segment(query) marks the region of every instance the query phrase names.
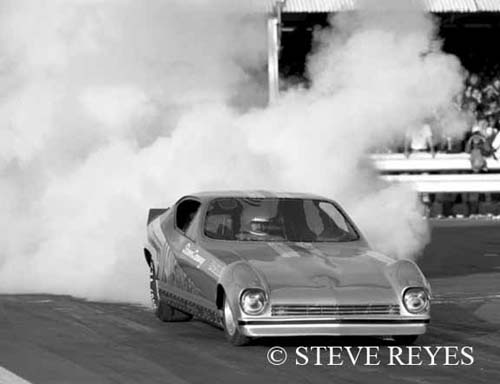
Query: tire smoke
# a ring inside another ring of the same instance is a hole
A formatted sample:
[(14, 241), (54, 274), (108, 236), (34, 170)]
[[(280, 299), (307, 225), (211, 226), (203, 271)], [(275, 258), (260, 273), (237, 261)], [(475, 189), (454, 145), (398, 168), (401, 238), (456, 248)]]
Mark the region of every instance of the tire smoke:
[(375, 248), (397, 258), (414, 258), (428, 241), (428, 232), (416, 194), (406, 188), (381, 182), (365, 158), (370, 149), (390, 144), (410, 127), (437, 113), (455, 124), (457, 132), (463, 129), (452, 102), (463, 86), (459, 60), (441, 51), (432, 18), (408, 1), (365, 1), (358, 12), (335, 15), (330, 28), (316, 32), (314, 49), (307, 61), (311, 87), (289, 89), (276, 104), (266, 107), (266, 14), (255, 3), (226, 0), (152, 0), (145, 2), (130, 0), (1, 0), (0, 5), (0, 196), (0, 291), (20, 293), (31, 292), (69, 294), (91, 299), (148, 302), (147, 271), (142, 252), (147, 208), (169, 206), (184, 194), (207, 189), (269, 189), (320, 193), (339, 200), (354, 217)]

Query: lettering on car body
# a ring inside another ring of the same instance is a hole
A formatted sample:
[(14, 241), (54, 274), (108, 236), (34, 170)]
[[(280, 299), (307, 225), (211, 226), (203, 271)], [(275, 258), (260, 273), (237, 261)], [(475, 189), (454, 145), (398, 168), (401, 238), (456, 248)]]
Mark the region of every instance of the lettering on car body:
[(191, 243), (187, 243), (183, 249), (182, 248), (182, 253), (187, 257), (192, 260), (197, 264), (197, 268), (201, 268), (200, 267), (206, 260), (204, 257), (199, 254), (199, 250), (195, 248), (192, 247)]
[(220, 278), (222, 275), (223, 270), (225, 266), (221, 263), (217, 262), (216, 260), (212, 260), (208, 265), (207, 267), (207, 271), (214, 275), (215, 277)]

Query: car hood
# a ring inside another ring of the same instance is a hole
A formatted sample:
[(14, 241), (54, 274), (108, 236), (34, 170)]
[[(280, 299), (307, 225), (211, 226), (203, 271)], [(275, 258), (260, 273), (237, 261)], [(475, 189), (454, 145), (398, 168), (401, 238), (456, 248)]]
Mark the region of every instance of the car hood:
[(373, 251), (361, 242), (331, 243), (282, 243), (270, 242), (264, 243), (241, 244), (231, 249), (231, 254), (247, 261), (265, 282), (269, 289), (270, 298), (273, 303), (286, 304), (364, 304), (394, 304), (398, 302), (398, 296), (397, 289), (392, 285), (390, 276), (386, 273), (388, 265), (394, 263), (393, 259)]

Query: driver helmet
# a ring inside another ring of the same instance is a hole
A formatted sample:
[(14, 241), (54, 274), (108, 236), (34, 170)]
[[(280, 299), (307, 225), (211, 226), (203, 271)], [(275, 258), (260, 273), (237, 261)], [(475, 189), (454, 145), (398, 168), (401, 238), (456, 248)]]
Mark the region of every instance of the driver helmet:
[(269, 227), (269, 220), (268, 218), (260, 217), (254, 217), (250, 222), (250, 231), (249, 231), (252, 235), (259, 236), (264, 236), (268, 235)]

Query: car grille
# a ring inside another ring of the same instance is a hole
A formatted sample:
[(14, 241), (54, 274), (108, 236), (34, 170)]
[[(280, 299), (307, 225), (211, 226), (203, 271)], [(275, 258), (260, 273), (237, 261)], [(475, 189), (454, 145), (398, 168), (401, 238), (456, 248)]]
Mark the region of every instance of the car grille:
[(271, 310), (272, 316), (340, 316), (363, 315), (400, 315), (400, 310), (399, 305), (381, 305), (376, 304), (372, 305), (272, 305)]

